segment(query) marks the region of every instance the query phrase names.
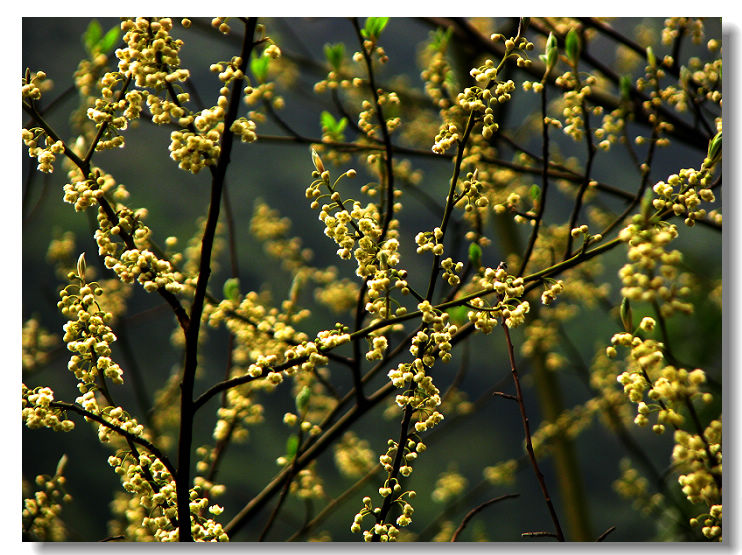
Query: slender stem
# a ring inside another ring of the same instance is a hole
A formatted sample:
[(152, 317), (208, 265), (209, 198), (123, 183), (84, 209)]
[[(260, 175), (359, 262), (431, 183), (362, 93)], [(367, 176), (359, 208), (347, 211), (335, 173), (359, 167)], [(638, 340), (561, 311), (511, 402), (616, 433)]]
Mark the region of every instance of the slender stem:
[[(400, 435), (391, 471), (388, 478), (388, 485), (393, 488), (395, 483), (399, 483), (398, 476), (401, 465), (404, 458), (405, 448), (407, 442), (410, 424), (414, 410), (411, 404), (406, 404), (404, 411), (402, 421), (400, 428)], [(384, 498), (380, 513), (375, 517), (378, 524), (384, 523), (391, 508), (396, 494), (393, 492)], [(380, 534), (374, 533), (372, 537), (372, 542), (381, 542)]]
[(548, 125), (546, 120), (547, 114), (546, 110), (547, 108), (546, 87), (544, 86), (541, 92), (542, 155), (542, 185), (539, 200), (538, 210), (530, 236), (528, 245), (516, 276), (521, 276), (525, 270), (532, 254), (539, 230), (545, 208), (549, 181), (548, 177), (549, 155), (549, 144)]
[(50, 406), (54, 408), (58, 408), (76, 413), (88, 419), (96, 422), (110, 429), (120, 435), (127, 440), (139, 445), (145, 448), (162, 461), (162, 462), (174, 478), (176, 474), (175, 468), (168, 458), (158, 447), (147, 440), (131, 433), (107, 421), (100, 415), (93, 413), (74, 404), (61, 401), (51, 401)]
[[(185, 332), (185, 361), (182, 379), (180, 383), (181, 395), (180, 427), (178, 442), (178, 472), (176, 482), (179, 528), (179, 538), (181, 542), (192, 541), (189, 500), (191, 454), (195, 405), (193, 399), (194, 384), (198, 361), (198, 343), (201, 318), (205, 300), (207, 286), (211, 271), (211, 256), (222, 199), (222, 192), (234, 136), (229, 129), (236, 119), (242, 96), (242, 87), (243, 79), (235, 79), (232, 84), (232, 90), (227, 113), (225, 119), (219, 158), (213, 173), (209, 209), (201, 245), (201, 254), (198, 277), (187, 328)], [(257, 22), (256, 18), (247, 19), (241, 55), (241, 69), (244, 74), (252, 50), (255, 30)]]
[(324, 520), (353, 494), (377, 475), (382, 468), (378, 463), (368, 472), (343, 492), (332, 500), (311, 520), (286, 540), (288, 542), (292, 542), (307, 534)]
[[(589, 112), (584, 98), (582, 104), (582, 111), (584, 120), (585, 134), (585, 138), (587, 145), (587, 158), (584, 177), (578, 191), (570, 218), (568, 228), (568, 232), (575, 228), (580, 214), (584, 196), (588, 188), (590, 181), (590, 176), (593, 163), (595, 157), (596, 149), (593, 142), (592, 133), (589, 120)], [(567, 235), (567, 243), (563, 259), (568, 259), (571, 255), (573, 238), (570, 232)], [(577, 79), (577, 89), (581, 87), (578, 77)], [(578, 75), (576, 64), (573, 72)]]
[(390, 134), (379, 98), (379, 90), (376, 85), (371, 54), (366, 47), (357, 18), (353, 18), (352, 22), (361, 47), (361, 52), (363, 56), (369, 78), (369, 85), (373, 98), (375, 110), (381, 131), (382, 135), (385, 153), (386, 183), (385, 182), (386, 194), (386, 209), (382, 225), (381, 242), (385, 237), (394, 214), (394, 192), (393, 151)]
[[(468, 118), (463, 136), (458, 142), (457, 153), (454, 163), (454, 169), (450, 184), (446, 203), (440, 227), (444, 237), (447, 226), (450, 219), (454, 204), (454, 198), (463, 158), (464, 151), (475, 122), (475, 113), (471, 112)], [(426, 300), (430, 301), (433, 297), (437, 280), (437, 276), (440, 270), (440, 263), (441, 255), (435, 254), (427, 289)]]
[(559, 542), (565, 541), (564, 536), (543, 475), (538, 465), (532, 445), (530, 428), (523, 398), (516, 366), (513, 346), (507, 325), (503, 322), (502, 325), (505, 335), (512, 376), (515, 386), (517, 399), (525, 434), (526, 448), (529, 458), (541, 490), (551, 518), (556, 530), (556, 536)]
[(518, 493), (507, 494), (493, 498), (479, 505), (468, 512), (453, 534), (450, 542), (456, 542), (460, 534), (471, 519), (478, 513), (493, 504), (507, 499), (519, 497)]

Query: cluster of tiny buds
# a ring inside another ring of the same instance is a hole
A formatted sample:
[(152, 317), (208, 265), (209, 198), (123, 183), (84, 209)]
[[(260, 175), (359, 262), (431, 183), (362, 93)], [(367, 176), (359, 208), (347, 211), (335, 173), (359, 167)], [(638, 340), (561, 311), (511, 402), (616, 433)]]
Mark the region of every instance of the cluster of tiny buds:
[(37, 489), (32, 497), (24, 498), (24, 507), (22, 512), (23, 530), (37, 540), (44, 541), (64, 541), (65, 537), (65, 529), (59, 518), (63, 502), (68, 503), (73, 499), (65, 489), (66, 479), (63, 472), (68, 460), (67, 455), (63, 455), (58, 462), (56, 473), (52, 476), (46, 475), (37, 475), (34, 482)]
[(416, 251), (419, 255), (425, 252), (431, 252), (437, 256), (441, 256), (444, 251), (444, 245), (440, 242), (443, 238), (444, 233), (438, 226), (431, 232), (419, 232), (415, 238), (415, 242), (418, 246)]
[(221, 134), (218, 129), (209, 129), (205, 134), (198, 134), (185, 130), (179, 130), (171, 132), (171, 142), (169, 146), (170, 156), (178, 165), (181, 169), (196, 174), (207, 166), (215, 164), (221, 151), (220, 146)]
[(588, 225), (584, 224), (580, 226), (572, 229), (571, 228), (570, 233), (571, 237), (575, 239), (582, 236), (584, 240), (584, 246), (586, 246), (602, 241), (602, 234), (598, 234), (590, 235)]
[(450, 257), (441, 261), (441, 266), (444, 270), (442, 277), (449, 285), (453, 286), (458, 285), (461, 281), (460, 277), (457, 274), (461, 272), (463, 268), (463, 263), (459, 261), (455, 263)]
[(48, 387), (41, 387), (31, 390), (24, 384), (22, 384), (22, 418), (27, 427), (31, 429), (35, 429), (44, 427), (57, 431), (69, 432), (73, 430), (75, 426), (71, 420), (65, 418), (62, 410), (51, 407), (51, 404), (54, 400), (54, 392)]
[(689, 313), (693, 310), (692, 305), (681, 301), (680, 297), (686, 296), (690, 291), (687, 286), (679, 286), (675, 282), (678, 276), (677, 266), (682, 262), (682, 253), (676, 249), (668, 252), (665, 247), (678, 236), (677, 226), (670, 224), (652, 226), (645, 223), (642, 215), (636, 215), (633, 222), (619, 233), (618, 238), (628, 243), (628, 261), (619, 272), (623, 285), (621, 292), (624, 297), (634, 300), (649, 302), (654, 300), (661, 301), (662, 315), (666, 317), (677, 311)]
[(211, 26), (218, 30), (221, 33), (225, 35), (229, 34), (231, 29), (226, 20), (229, 18), (225, 17), (216, 17), (211, 20)]
[(240, 67), (243, 61), (241, 57), (237, 56), (233, 56), (229, 62), (220, 62), (211, 64), (209, 68), (211, 72), (218, 74), (218, 78), (222, 83), (226, 84), (233, 80), (243, 78), (244, 74)]
[(444, 154), (450, 147), (458, 142), (460, 138), (458, 127), (454, 124), (449, 122), (444, 122), (435, 138), (434, 143), (432, 147), (432, 151), (437, 154)]
[(477, 329), (485, 333), (490, 333), (501, 320), (510, 328), (516, 327), (525, 323), (525, 316), (530, 310), (530, 305), (528, 301), (519, 299), (525, 291), (525, 286), (522, 277), (508, 276), (506, 269), (502, 265), (496, 269), (486, 268), (481, 272), (477, 279), (479, 286), (484, 289), (493, 290), (498, 294), (498, 304), (493, 307), (487, 306), (484, 299), (478, 297), (472, 300), (468, 305), (472, 308), (467, 315), (469, 321), (473, 323)]
[(179, 51), (183, 44), (180, 39), (173, 39), (169, 33), (172, 27), (172, 20), (168, 18), (146, 18), (141, 17), (134, 19), (127, 19), (121, 22), (121, 29), (125, 31), (124, 40), (126, 47), (116, 50), (116, 55), (119, 59), (119, 70), (122, 74), (133, 75), (136, 86), (153, 88), (158, 90), (170, 84), (187, 80), (190, 75), (188, 70), (180, 68)]
[(42, 89), (46, 88), (42, 84), (46, 79), (46, 73), (42, 71), (38, 71), (32, 74), (29, 72), (22, 78), (22, 98), (28, 98), (32, 100), (40, 100), (42, 93)]
[[(22, 138), (24, 143), (28, 148), (28, 153), (30, 157), (36, 157), (38, 162), (37, 170), (46, 173), (53, 173), (53, 165), (57, 155), (62, 154), (65, 149), (63, 141), (59, 140), (53, 140), (50, 136), (45, 136), (41, 130), (37, 128), (32, 130), (22, 129)], [(38, 146), (39, 140), (43, 139), (43, 147)]]
[(698, 207), (703, 202), (711, 203), (715, 201), (715, 196), (710, 187), (710, 174), (706, 171), (699, 171), (692, 169), (683, 169), (667, 178), (667, 182), (661, 181), (654, 185), (653, 190), (657, 195), (652, 204), (655, 209), (660, 211), (670, 209), (677, 216), (685, 215), (685, 224), (691, 226), (695, 225), (695, 220), (705, 218), (706, 210)]
[(559, 280), (550, 284), (550, 286), (546, 289), (544, 291), (541, 296), (541, 300), (542, 304), (546, 305), (550, 305), (555, 301), (557, 297), (564, 289), (564, 280)]

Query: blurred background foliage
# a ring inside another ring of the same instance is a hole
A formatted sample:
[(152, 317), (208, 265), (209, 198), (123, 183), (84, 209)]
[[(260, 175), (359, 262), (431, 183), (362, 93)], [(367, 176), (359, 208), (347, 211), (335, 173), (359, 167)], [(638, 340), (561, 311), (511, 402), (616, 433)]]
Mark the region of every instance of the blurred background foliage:
[[(460, 388), (479, 408), (474, 414), (448, 418), (429, 440), (429, 449), (416, 465), (409, 486), (418, 492), (412, 531), (418, 540), (430, 540), (436, 533), (435, 523), (448, 519), (458, 523), (468, 510), (489, 498), (516, 491), (520, 496), (482, 511), (464, 531), (461, 540), (522, 541), (521, 532), (549, 529), (551, 525), (530, 466), (521, 464), (513, 484), (495, 486), (484, 481), (482, 468), (522, 455), (522, 426), (516, 404), (491, 394), (512, 388), (505, 346), (499, 330), (488, 336), (473, 335), (461, 348), (470, 364)], [(263, 142), (235, 145), (227, 181), (234, 215), (242, 291), (270, 289), (278, 300), (291, 288), (290, 278), (249, 234), (249, 222), (259, 198), (291, 220), (292, 230), (313, 252), (316, 266), (337, 265), (341, 276), (352, 277), (353, 266), (341, 264), (303, 194), (313, 171), (308, 144)], [(128, 188), (131, 208), (148, 207), (148, 223), (158, 243), (173, 234), (182, 246), (197, 233), (209, 199), (208, 171), (195, 176), (179, 171), (168, 152), (170, 127), (155, 127), (145, 121), (125, 132), (127, 148), (98, 154), (94, 160)], [(60, 335), (64, 320), (55, 307), (61, 283), (45, 259), (50, 240), (69, 230), (74, 233), (77, 252), (85, 251), (104, 277), (92, 236), (95, 213), (80, 214), (61, 202), (64, 171), (30, 177), (34, 162), (23, 153), (23, 321), (35, 315), (46, 330)], [(23, 431), (23, 478), (52, 472), (62, 453), (68, 454), (68, 490), (75, 500), (62, 514), (74, 542), (105, 538), (110, 500), (121, 484), (106, 463), (109, 450), (97, 442), (93, 429), (80, 422), (72, 434), (57, 434), (47, 430)], [(662, 539), (699, 539), (697, 534), (670, 520), (642, 514), (613, 490), (625, 449), (617, 437), (596, 420), (574, 442), (594, 537), (614, 525), (611, 541), (644, 541)], [(295, 84), (277, 88), (287, 103), (279, 115), (304, 137), (321, 137), (320, 112), (334, 109), (327, 95), (312, 94), (312, 84), (325, 76), (323, 45), (345, 41), (347, 53), (357, 48), (352, 25), (344, 18), (304, 19), (263, 19), (266, 29), (298, 71)], [(81, 38), (90, 18), (23, 18), (23, 69), (44, 70), (55, 86), (44, 98), (60, 98), (47, 117), (63, 137), (70, 137), (69, 114), (79, 103), (72, 77), (80, 59), (87, 55)], [(136, 364), (149, 391), (159, 389), (183, 357), (170, 341), (176, 321), (162, 300), (135, 287), (119, 326), (113, 355), (123, 368)], [(289, 430), (280, 422), (283, 412), (293, 409), (293, 399), (280, 391), (265, 400), (266, 422), (253, 428), (248, 442), (231, 446), (219, 479), (228, 489), (219, 502), (231, 516), (277, 472), (275, 459), (284, 453)], [(555, 377), (566, 408), (590, 398), (581, 372), (620, 328), (615, 308), (621, 301), (617, 272), (625, 260), (624, 248), (605, 255), (602, 279), (611, 284), (610, 306), (596, 306), (570, 321), (560, 352), (568, 361)], [(670, 319), (670, 332), (678, 357), (706, 370), (717, 383), (721, 383), (721, 317), (717, 308), (699, 297), (695, 316)], [(418, 56), (436, 25), (432, 20), (392, 18), (381, 41), (390, 59), (378, 77), (386, 86), (403, 85), (422, 97)], [(188, 32), (177, 26), (174, 34), (183, 38), (182, 61), (207, 107), (215, 103), (218, 82), (208, 65), (237, 54), (240, 33), (223, 38), (204, 21), (196, 20)], [(700, 227), (688, 231), (681, 226), (677, 246), (700, 280), (721, 275), (721, 233)], [(415, 264), (414, 234), (437, 226), (441, 215), (428, 209), (424, 197), (409, 190), (403, 197), (401, 260)], [(59, 399), (73, 401), (78, 393), (66, 367), (68, 355), (59, 342), (45, 365), (22, 377), (27, 385), (50, 385)], [(634, 193), (637, 176), (622, 148), (597, 158), (593, 177)], [(409, 158), (423, 175), (419, 189), (442, 204), (450, 175), (450, 160), (417, 155)], [(209, 330), (197, 392), (221, 378), (227, 357), (227, 336), (224, 330)], [(383, 452), (388, 438), (398, 435), (398, 417), (386, 418), (383, 405), (367, 414), (355, 428), (377, 453)], [(652, 169), (652, 184), (683, 167), (699, 167), (704, 154), (675, 143), (671, 148), (659, 151)], [(363, 496), (379, 487), (373, 479), (321, 526), (335, 541), (357, 541), (348, 528)], [(654, 44), (659, 57), (665, 52), (659, 42), (662, 19), (615, 19), (610, 24), (643, 44)], [(670, 463), (671, 433), (658, 438), (651, 430), (634, 428), (629, 433), (664, 473)], [(468, 480), (467, 495), (453, 503), (436, 503), (430, 494), (441, 472), (455, 469)], [(537, 97), (518, 90), (500, 125), (516, 134), (537, 108)], [(271, 540), (285, 540), (304, 519), (304, 501), (289, 499), (270, 535)], [(353, 482), (338, 474), (329, 451), (318, 462), (327, 495), (335, 497)], [(532, 430), (543, 420), (528, 361), (519, 356)], [(617, 63), (615, 44), (601, 37), (591, 44), (591, 53), (610, 66)], [(483, 250), (483, 262), (495, 268), (504, 255), (496, 229), (486, 230), (494, 243)], [(311, 335), (339, 318), (318, 307), (303, 327)], [(217, 292), (229, 274), (228, 249), (221, 250), (210, 289)], [(546, 221), (562, 220), (571, 206), (571, 199), (553, 194)], [(207, 408), (197, 421), (195, 445), (209, 441), (214, 421)], [(453, 379), (461, 359), (455, 356), (453, 364), (437, 366), (437, 386), (444, 392)], [(462, 83), (473, 61), (467, 45), (453, 43)], [(564, 510), (550, 459), (541, 463), (559, 514)], [(552, 133), (556, 150), (584, 158), (584, 146)], [(256, 524), (240, 532), (233, 540), (255, 540), (267, 515), (266, 511)], [(258, 126), (258, 135), (287, 135), (271, 120)], [(680, 59), (703, 54), (703, 48), (684, 42)], [(134, 391), (125, 386), (119, 396), (124, 406), (136, 407)], [(706, 36), (721, 38), (720, 20), (707, 20)], [(510, 27), (512, 21), (496, 19), (480, 24), (494, 30)], [(104, 31), (119, 24), (117, 19), (100, 18)], [(348, 163), (359, 170), (358, 181), (370, 180), (359, 163)], [(517, 240), (524, 246), (529, 229), (523, 227)], [(532, 134), (531, 150), (539, 150), (538, 133)], [(523, 340), (520, 328), (513, 333), (516, 346)], [(610, 199), (605, 203), (619, 211), (622, 203)], [(314, 305), (310, 289), (302, 300)], [(513, 69), (515, 83), (525, 78)], [(431, 145), (409, 145), (428, 150)], [(503, 159), (513, 154), (503, 149)]]

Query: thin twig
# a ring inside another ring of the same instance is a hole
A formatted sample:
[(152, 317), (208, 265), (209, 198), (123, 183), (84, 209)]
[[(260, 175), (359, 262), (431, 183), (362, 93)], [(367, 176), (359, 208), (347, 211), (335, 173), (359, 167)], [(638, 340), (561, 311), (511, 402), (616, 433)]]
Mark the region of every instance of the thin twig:
[(533, 448), (531, 438), (530, 428), (521, 389), (516, 366), (513, 346), (508, 327), (503, 321), (502, 325), (505, 335), (512, 376), (514, 382), (525, 435), (526, 447), (527, 451), (551, 518), (556, 530), (556, 537), (562, 543), (565, 539), (557, 515), (550, 497), (544, 477), (539, 468)]
[(509, 494), (506, 494), (489, 500), (479, 505), (468, 512), (453, 534), (450, 542), (456, 542), (460, 533), (461, 533), (470, 520), (478, 513), (489, 506), (493, 504), (507, 499), (519, 497), (520, 494), (516, 493)]

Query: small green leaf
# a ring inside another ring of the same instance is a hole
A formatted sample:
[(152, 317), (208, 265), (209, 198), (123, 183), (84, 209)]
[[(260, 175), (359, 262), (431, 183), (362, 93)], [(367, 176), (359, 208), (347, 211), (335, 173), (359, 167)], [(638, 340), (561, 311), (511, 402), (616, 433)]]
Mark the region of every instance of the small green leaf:
[(468, 320), (468, 316), (469, 308), (464, 306), (456, 306), (446, 310), (452, 322), (458, 326), (467, 322)]
[(656, 57), (651, 46), (646, 47), (646, 52), (648, 63), (648, 64), (651, 68), (655, 68), (657, 64)]
[(555, 65), (557, 61), (558, 57), (558, 45), (556, 37), (553, 33), (550, 33), (547, 40), (545, 50), (545, 55), (546, 73), (547, 75)]
[(286, 455), (288, 459), (293, 459), (297, 452), (299, 444), (299, 439), (297, 435), (293, 434), (287, 438), (286, 445)]
[(233, 301), (237, 301), (240, 293), (239, 288), (239, 278), (229, 278), (224, 282), (223, 289), (224, 298)]
[(565, 50), (568, 58), (573, 66), (576, 67), (579, 59), (580, 51), (580, 40), (578, 32), (573, 27), (567, 34), (565, 40)]
[(83, 251), (79, 257), (77, 263), (77, 274), (81, 281), (85, 284), (86, 266), (85, 254)]
[(308, 405), (311, 395), (311, 390), (308, 386), (304, 386), (297, 395), (295, 399), (296, 408), (300, 415), (304, 413)]
[(532, 184), (530, 188), (529, 189), (529, 194), (531, 198), (534, 202), (539, 200), (541, 196), (541, 190), (540, 186), (536, 184)]
[(345, 48), (344, 43), (328, 44), (327, 42), (324, 46), (325, 57), (332, 68), (336, 71), (340, 71), (345, 54)]
[(631, 96), (632, 82), (632, 78), (628, 75), (622, 75), (619, 82), (620, 93), (623, 100), (627, 102), (630, 101)]
[(334, 131), (336, 126), (336, 121), (333, 115), (326, 111), (322, 111), (320, 115), (320, 122), (323, 129), (329, 131)]
[(335, 140), (340, 141), (344, 141), (343, 132), (348, 122), (346, 118), (344, 117), (337, 121), (332, 114), (324, 110), (320, 115), (320, 121), (323, 132), (328, 134)]
[(388, 23), (389, 17), (370, 17), (366, 19), (364, 29), (360, 30), (363, 37), (373, 41), (377, 40)]
[(98, 44), (98, 48), (100, 52), (107, 52), (111, 51), (116, 44), (119, 38), (120, 34), (120, 27), (114, 25), (102, 38)]
[(444, 52), (446, 50), (452, 34), (453, 28), (450, 27), (445, 29), (438, 28), (434, 31), (430, 33), (431, 39), (429, 44), (429, 48), (434, 51)]
[(478, 269), (481, 265), (481, 261), (482, 251), (480, 246), (476, 243), (471, 243), (469, 246), (469, 250), (468, 254), (469, 260), (474, 268)]
[(711, 165), (717, 162), (722, 152), (722, 133), (720, 130), (709, 143), (708, 151), (707, 156), (709, 159)]
[(254, 55), (250, 63), (250, 68), (252, 72), (255, 77), (260, 83), (264, 83), (267, 79), (268, 71), (269, 60), (270, 60), (268, 56), (262, 56)]
[(633, 325), (633, 319), (631, 306), (628, 298), (624, 297), (621, 304), (620, 311), (620, 316), (623, 327), (624, 325), (624, 330), (628, 333), (632, 333), (634, 328)]
[(102, 28), (99, 22), (95, 19), (91, 20), (82, 37), (83, 44), (86, 51), (90, 54), (94, 54), (94, 49), (101, 39), (102, 35)]

